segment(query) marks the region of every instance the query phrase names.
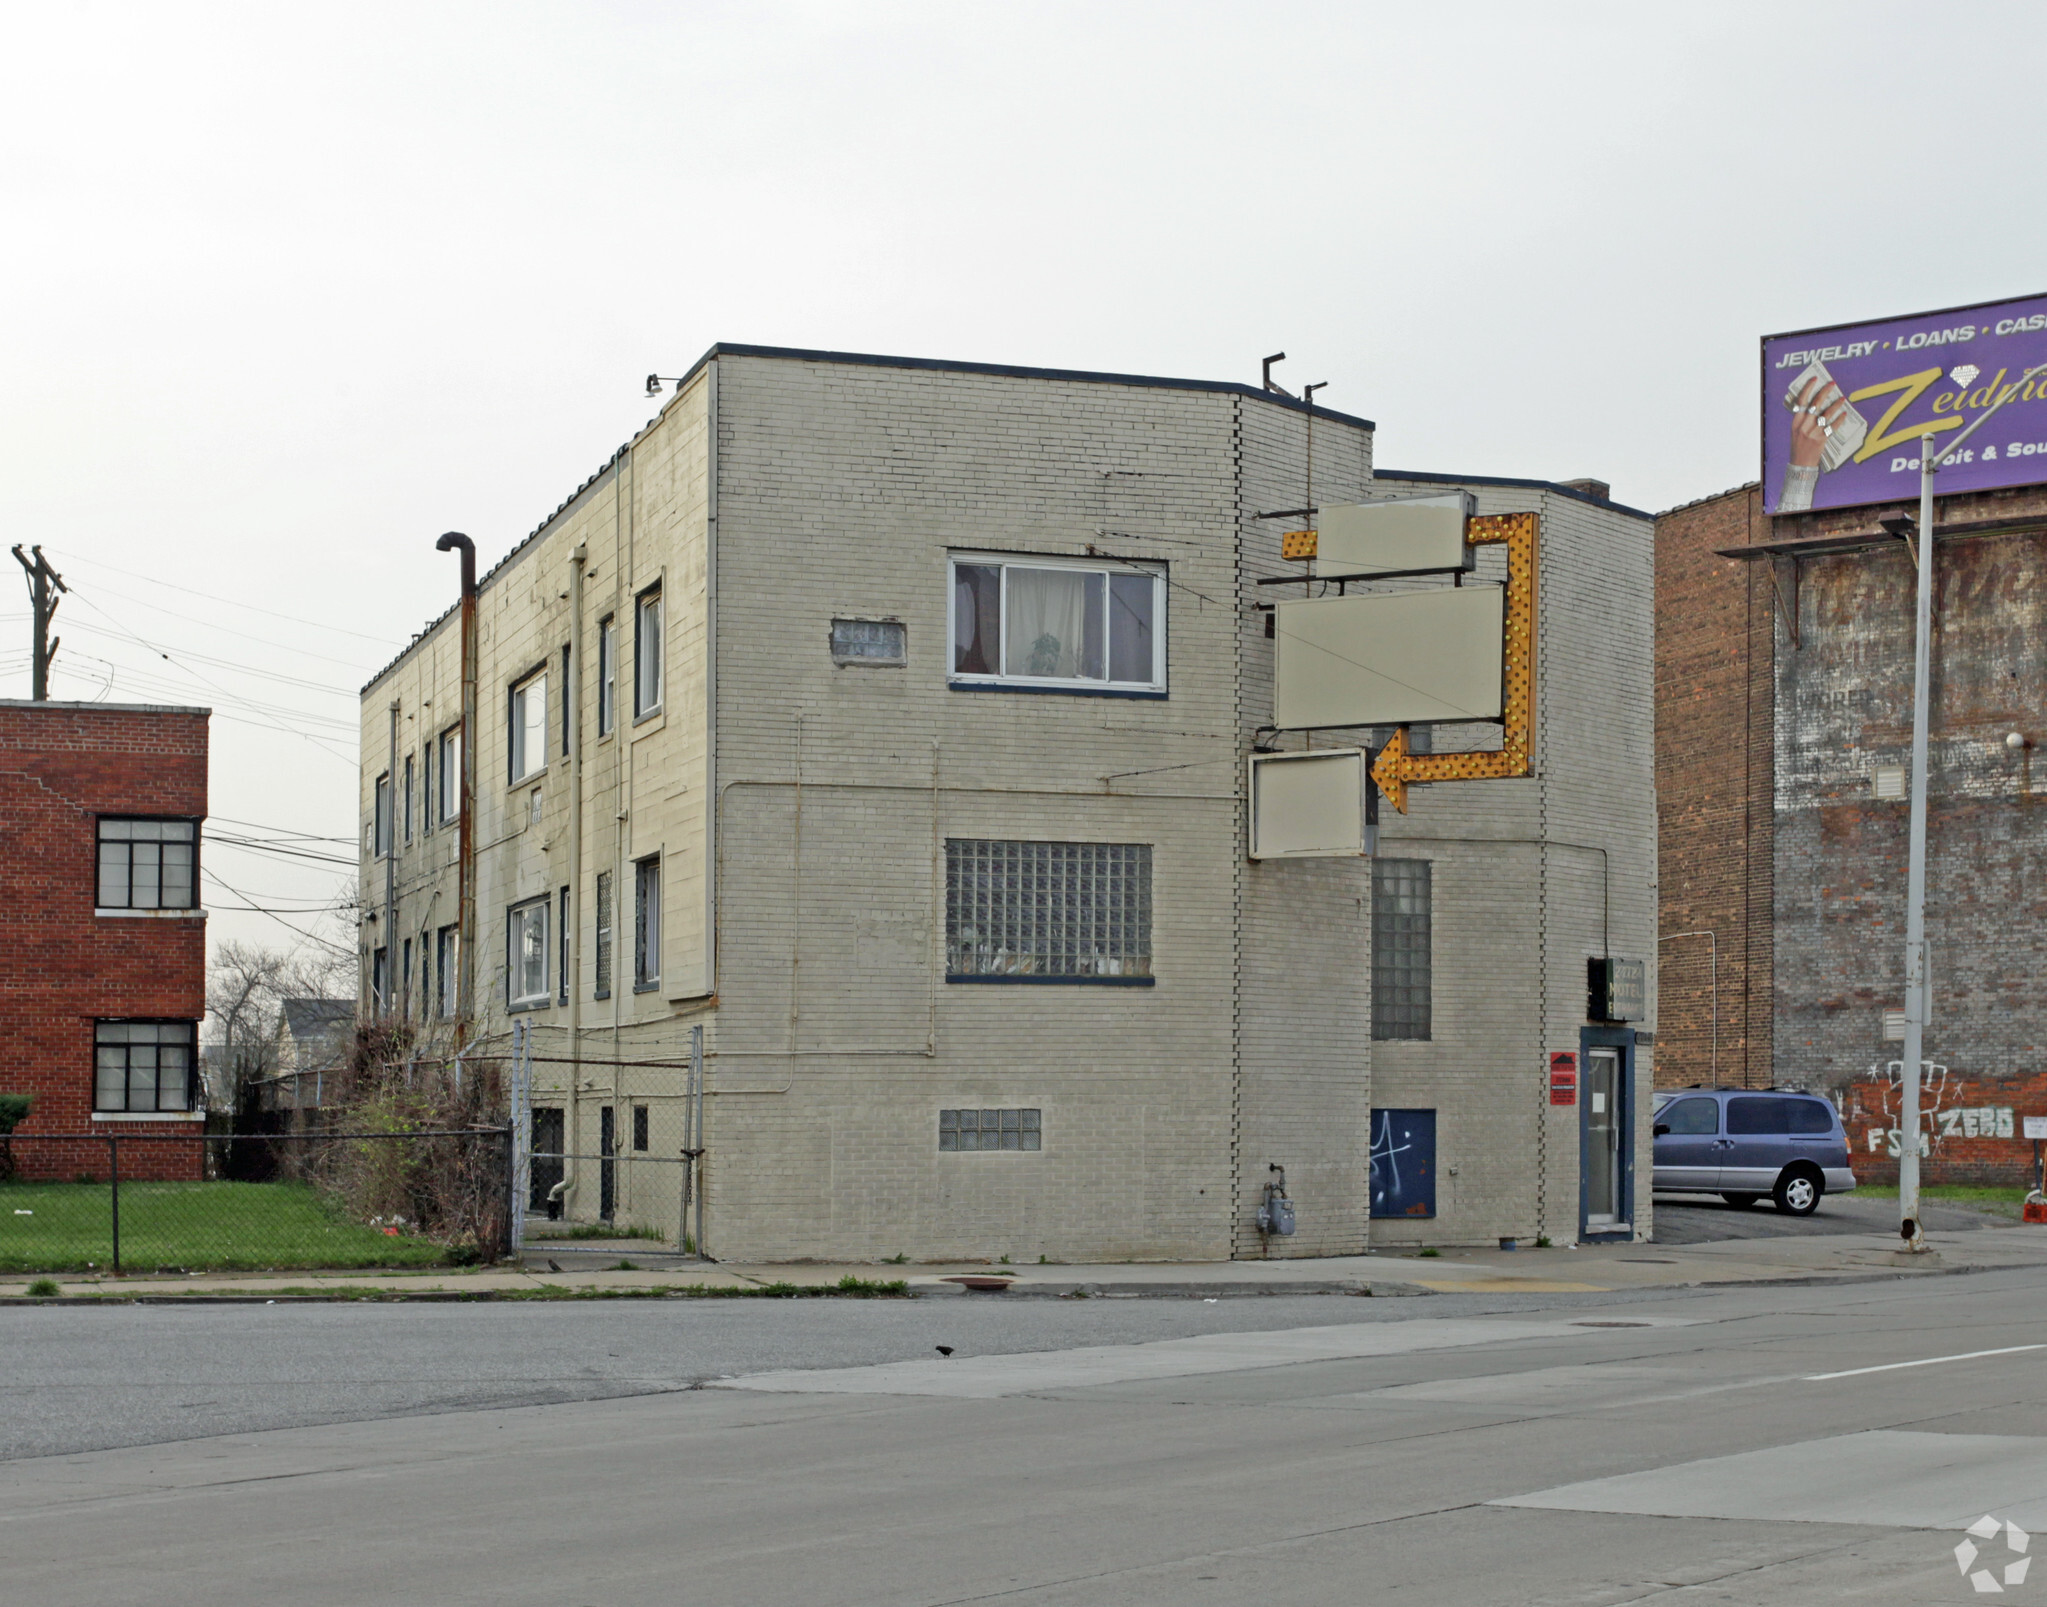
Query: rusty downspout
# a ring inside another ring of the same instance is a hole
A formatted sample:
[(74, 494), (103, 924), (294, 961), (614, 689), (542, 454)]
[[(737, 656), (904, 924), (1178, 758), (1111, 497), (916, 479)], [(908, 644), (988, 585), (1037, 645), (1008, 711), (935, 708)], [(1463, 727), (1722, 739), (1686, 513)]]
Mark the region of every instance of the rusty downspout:
[(458, 550), (461, 555), (461, 638), (462, 678), (460, 759), (461, 763), (458, 841), (458, 982), (454, 1038), (457, 1045), (467, 1042), (474, 1013), (475, 920), (474, 811), (476, 751), (477, 657), (476, 627), (477, 591), (474, 545), (464, 533), (447, 532), (436, 541), (436, 551)]

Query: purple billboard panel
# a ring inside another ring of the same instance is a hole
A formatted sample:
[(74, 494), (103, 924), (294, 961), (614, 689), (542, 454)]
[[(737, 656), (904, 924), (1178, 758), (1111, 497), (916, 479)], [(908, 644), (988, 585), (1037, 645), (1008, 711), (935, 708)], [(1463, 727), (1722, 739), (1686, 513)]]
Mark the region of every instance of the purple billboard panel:
[(2003, 408), (1955, 454), (1942, 460), (1938, 485), (1942, 494), (2047, 482), (2047, 371), (2028, 381), (2027, 371), (2047, 364), (2047, 295), (1886, 320), (1771, 336), (1763, 339), (1763, 480), (1766, 512), (1773, 514), (1889, 502), (1917, 496), (1921, 436), (1953, 437), (2004, 398)]

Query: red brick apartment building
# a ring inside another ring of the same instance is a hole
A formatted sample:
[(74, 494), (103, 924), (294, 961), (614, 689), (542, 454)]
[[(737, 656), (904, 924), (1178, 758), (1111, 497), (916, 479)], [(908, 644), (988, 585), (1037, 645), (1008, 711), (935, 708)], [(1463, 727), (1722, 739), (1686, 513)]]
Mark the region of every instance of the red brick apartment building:
[[(1901, 1006), (1915, 583), (1911, 551), (1882, 521), (1916, 513), (1916, 501), (1768, 516), (1755, 483), (1660, 514), (1656, 534), (1656, 730), (1660, 885), (1658, 1083), (1809, 1087), (1835, 1094), (1849, 1123), (1858, 1174), (1872, 1181), (1894, 1174), (1899, 1043), (1887, 1036), (1885, 1015)], [(1937, 497), (1930, 741), (1927, 924), (1934, 988), (1924, 1142), (1928, 1180), (2021, 1182), (2032, 1171), (2022, 1118), (2047, 1111), (2047, 769), (2047, 488), (2044, 484)]]
[[(123, 1176), (198, 1177), (202, 1162), (198, 1024), (204, 1012), (206, 922), (199, 889), (201, 826), (207, 811), (209, 710), (200, 708), (0, 700), (0, 1092), (31, 1094), (35, 1103), (12, 1148), (23, 1176), (105, 1175), (109, 1135), (163, 1138), (120, 1146)], [(63, 1144), (31, 1141), (38, 1132), (95, 1135)], [(196, 1136), (190, 1144), (167, 1141), (172, 1134)]]

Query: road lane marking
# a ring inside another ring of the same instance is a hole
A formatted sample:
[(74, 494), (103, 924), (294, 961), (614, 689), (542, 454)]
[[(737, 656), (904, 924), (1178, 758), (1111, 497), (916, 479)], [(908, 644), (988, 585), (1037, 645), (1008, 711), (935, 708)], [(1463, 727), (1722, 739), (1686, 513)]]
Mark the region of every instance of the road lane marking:
[(2029, 1344), (1956, 1354), (1805, 1376), (1801, 1381), (1825, 1381), (1893, 1370), (1912, 1368), (1978, 1358), (2047, 1349), (2047, 1344)]

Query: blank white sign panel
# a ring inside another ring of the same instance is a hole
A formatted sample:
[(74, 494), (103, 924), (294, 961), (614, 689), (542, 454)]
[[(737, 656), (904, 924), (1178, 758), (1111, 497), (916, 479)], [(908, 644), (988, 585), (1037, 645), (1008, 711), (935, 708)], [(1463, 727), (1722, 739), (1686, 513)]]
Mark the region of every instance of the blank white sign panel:
[(1471, 555), (1465, 541), (1472, 500), (1468, 493), (1458, 492), (1435, 496), (1322, 507), (1317, 515), (1318, 549), (1310, 571), (1318, 575), (1339, 576), (1465, 567)]
[(1494, 585), (1279, 602), (1275, 610), (1275, 725), (1282, 730), (1425, 722), (1498, 719), (1503, 715), (1504, 590)]
[(1286, 857), (1355, 857), (1366, 853), (1364, 754), (1357, 750), (1331, 750), (1325, 753), (1294, 755), (1252, 755), (1250, 766), (1252, 839), (1250, 856), (1255, 859)]

